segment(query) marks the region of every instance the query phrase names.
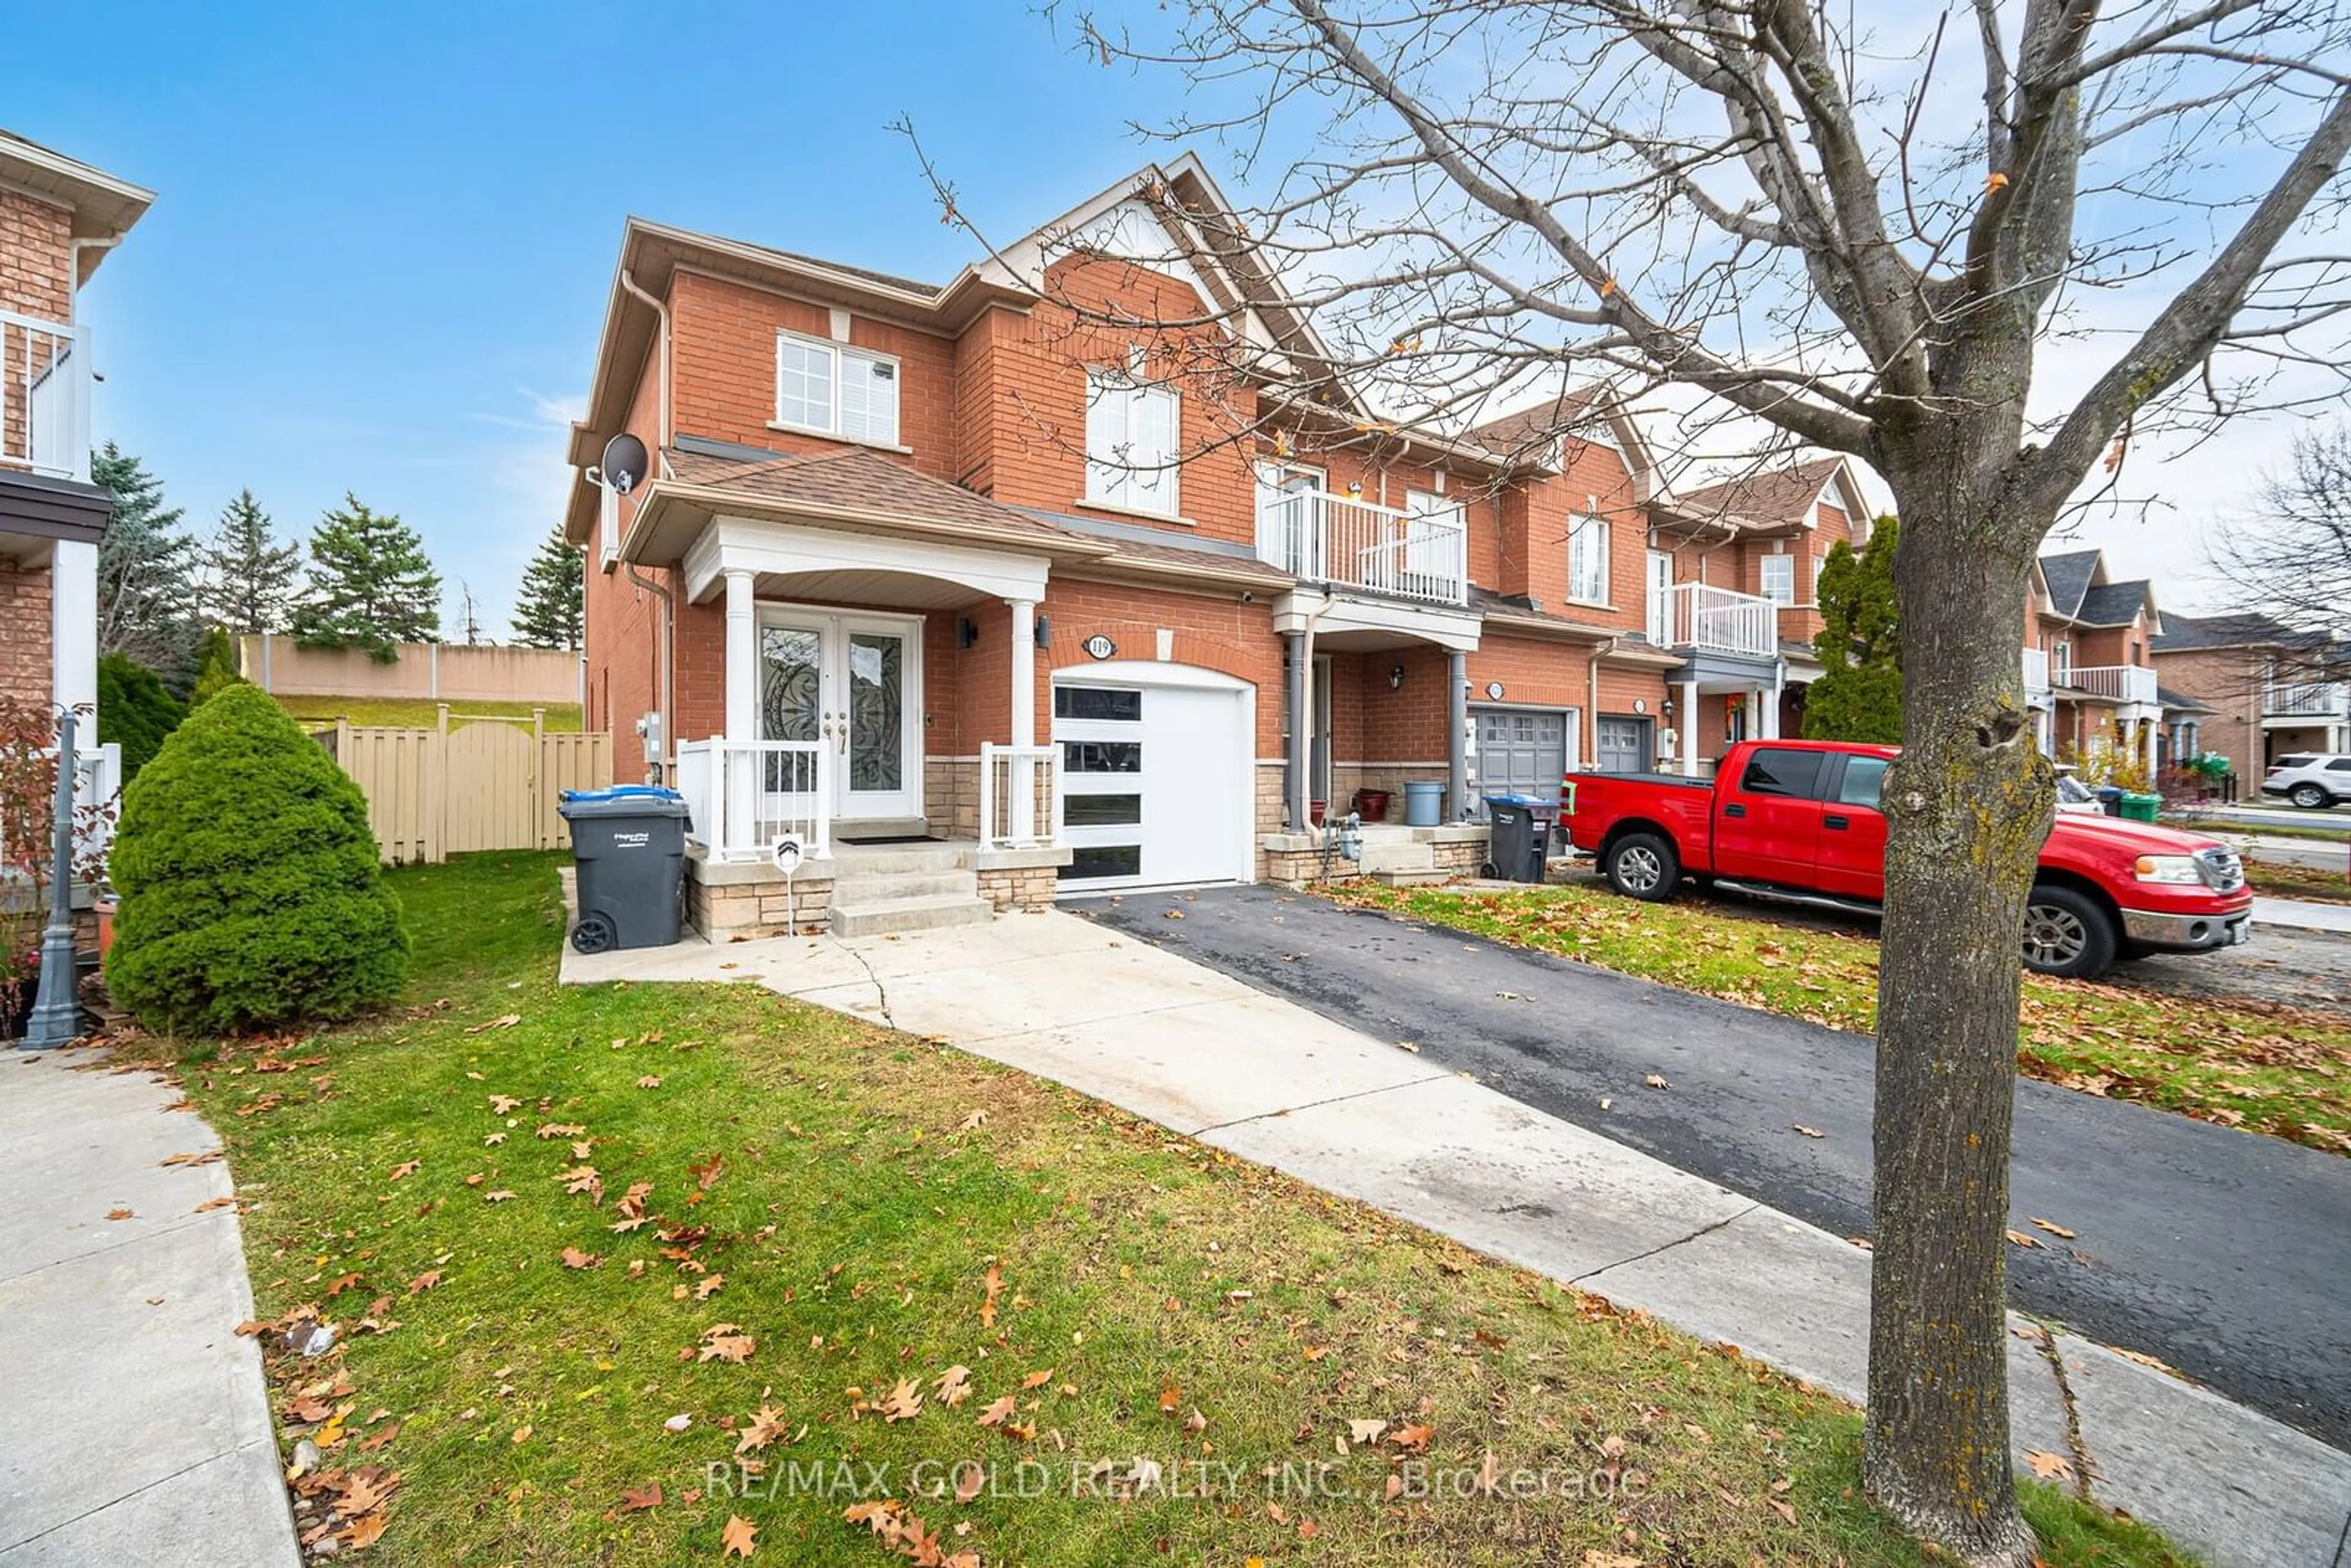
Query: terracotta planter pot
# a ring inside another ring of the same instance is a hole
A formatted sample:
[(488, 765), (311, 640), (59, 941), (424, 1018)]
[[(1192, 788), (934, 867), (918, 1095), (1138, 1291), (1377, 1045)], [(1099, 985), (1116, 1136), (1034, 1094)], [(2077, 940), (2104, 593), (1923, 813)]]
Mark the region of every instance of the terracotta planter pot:
[(1310, 804), (1310, 821), (1312, 826), (1319, 829), (1324, 825), (1327, 805), (1327, 801), (1322, 800), (1311, 800)]
[(117, 905), (113, 899), (100, 899), (94, 902), (93, 910), (96, 920), (98, 951), (102, 959), (110, 952), (114, 936), (113, 925)]
[(1355, 797), (1355, 809), (1366, 822), (1381, 822), (1385, 821), (1391, 797), (1391, 791), (1377, 789), (1364, 789), (1359, 790)]

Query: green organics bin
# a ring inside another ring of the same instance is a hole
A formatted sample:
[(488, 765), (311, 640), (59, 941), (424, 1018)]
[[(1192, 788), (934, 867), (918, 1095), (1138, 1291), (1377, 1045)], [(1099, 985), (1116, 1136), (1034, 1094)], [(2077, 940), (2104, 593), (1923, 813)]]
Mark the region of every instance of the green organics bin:
[(2148, 793), (2126, 792), (2122, 796), (2120, 815), (2125, 819), (2151, 823), (2157, 821), (2161, 800), (2158, 795)]

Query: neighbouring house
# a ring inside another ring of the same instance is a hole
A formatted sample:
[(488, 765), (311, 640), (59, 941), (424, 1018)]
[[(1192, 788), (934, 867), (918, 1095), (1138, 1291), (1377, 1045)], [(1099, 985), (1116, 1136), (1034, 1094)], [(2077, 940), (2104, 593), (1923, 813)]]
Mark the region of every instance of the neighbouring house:
[(153, 193), (23, 138), (0, 130), (0, 689), (19, 698), (94, 709), (98, 689), (97, 553), (112, 501), (108, 491), (89, 482), (92, 330), (79, 306), (81, 288), (151, 204)]
[(2166, 624), (2147, 580), (2111, 580), (2101, 550), (2086, 549), (2041, 556), (2028, 588), (2023, 681), (2038, 741), (2044, 753), (2063, 760), (2085, 760), (2098, 753), (2120, 751), (2147, 770), (2150, 780), (2166, 761), (2166, 711), (2152, 653)]
[[(1624, 408), (1587, 390), (1454, 434), (1395, 427), (1343, 393), (1310, 401), (1279, 380), (1171, 374), (1241, 301), (1236, 329), (1310, 362), (1322, 345), (1254, 259), (1203, 237), (1230, 232), (1228, 208), (1188, 156), (1139, 172), (939, 285), (634, 219), (625, 225), (584, 418), (573, 430), (568, 538), (587, 549), (586, 717), (616, 736), (616, 772), (674, 781), (691, 803), (690, 909), (713, 935), (810, 925), (881, 930), (971, 918), (1068, 892), (1314, 876), (1332, 862), (1318, 821), (1364, 808), (1363, 872), (1405, 879), (1476, 867), (1487, 853), (1480, 796), (1588, 768), (1702, 770), (1741, 734), (1776, 734), (1787, 686), (1807, 677), (1815, 557), (1866, 528), (1866, 510), (1844, 465), (1811, 463), (1676, 499)], [(623, 434), (643, 443), (651, 471), (626, 495), (602, 480), (603, 454)], [(804, 856), (788, 885), (769, 857), (783, 838)], [(1407, 823), (1409, 790), (1435, 823)]]
[(2351, 685), (2335, 676), (2345, 665), (2345, 649), (2326, 633), (2296, 630), (2262, 613), (2231, 613), (2200, 617), (2168, 614), (2152, 645), (2156, 665), (2166, 687), (2193, 700), (2200, 709), (2180, 727), (2177, 756), (2209, 750), (2228, 757), (2232, 771), (2252, 787), (2273, 759), (2295, 752), (2351, 752)]

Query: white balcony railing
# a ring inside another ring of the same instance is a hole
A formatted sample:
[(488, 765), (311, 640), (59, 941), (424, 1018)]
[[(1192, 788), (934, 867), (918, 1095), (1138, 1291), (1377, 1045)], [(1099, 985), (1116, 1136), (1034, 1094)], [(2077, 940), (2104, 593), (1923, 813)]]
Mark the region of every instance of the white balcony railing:
[(2351, 712), (2351, 703), (2346, 703), (2346, 695), (2351, 695), (2351, 687), (2343, 683), (2304, 682), (2296, 683), (2269, 683), (2264, 689), (2262, 714), (2272, 716), (2304, 716), (2342, 718)]
[(1053, 746), (1020, 747), (982, 743), (980, 768), (978, 835), (983, 848), (1039, 848), (1053, 844), (1058, 816), (1059, 748)]
[(1467, 602), (1467, 529), (1458, 516), (1417, 516), (1320, 491), (1260, 491), (1258, 517), (1258, 553), (1261, 559), (1304, 580), (1456, 606)]
[(1777, 613), (1780, 607), (1774, 601), (1701, 583), (1687, 582), (1653, 590), (1649, 618), (1653, 632), (1665, 646), (1761, 658), (1775, 657), (1778, 652)]
[(2046, 650), (2027, 647), (2022, 650), (2022, 679), (2028, 700), (2046, 697), (2051, 689), (2050, 659)]
[(713, 737), (680, 745), (675, 784), (691, 811), (687, 838), (703, 846), (713, 861), (759, 861), (768, 859), (778, 840), (789, 835), (800, 842), (804, 858), (829, 855), (832, 809), (826, 745), (817, 742), (739, 741)]
[(89, 358), (87, 329), (0, 310), (0, 465), (29, 468), (37, 473), (67, 479), (87, 479), (89, 450)]
[(2077, 667), (2071, 670), (2068, 678), (2073, 688), (2126, 704), (2152, 705), (2158, 702), (2157, 673), (2150, 667), (2136, 665)]

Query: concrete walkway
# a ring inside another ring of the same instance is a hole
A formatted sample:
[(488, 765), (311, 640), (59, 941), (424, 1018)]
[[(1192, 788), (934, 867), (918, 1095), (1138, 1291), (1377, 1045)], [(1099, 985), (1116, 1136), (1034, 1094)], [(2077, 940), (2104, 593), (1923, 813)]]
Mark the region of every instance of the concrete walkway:
[(139, 1562), (266, 1567), (300, 1562), (278, 1460), (258, 1350), (233, 1331), (254, 1312), (235, 1207), (197, 1208), (233, 1191), (225, 1165), (162, 1166), (171, 1155), (214, 1150), (218, 1140), (193, 1112), (169, 1110), (178, 1092), (147, 1072), (110, 1072), (98, 1050), (0, 1055), (0, 1568)]
[[(1634, 1307), (1708, 1340), (1729, 1343), (1857, 1404), (1865, 1393), (1868, 1256), (1842, 1239), (1199, 965), (1063, 913), (1003, 916), (985, 925), (897, 937), (801, 937), (563, 958), (564, 981), (739, 980), (924, 1035), (1070, 1086), (1212, 1145)], [(2066, 1455), (2088, 1469), (2099, 1500), (2156, 1523), (2223, 1568), (2332, 1564), (2351, 1515), (2351, 1455), (2071, 1334), (2009, 1339), (2015, 1449)], [(2081, 1429), (2078, 1448), (2068, 1436), (2068, 1402)]]
[(2332, 935), (2351, 935), (2351, 905), (2256, 896), (2253, 905), (2253, 918), (2257, 929), (2262, 925), (2279, 925)]

